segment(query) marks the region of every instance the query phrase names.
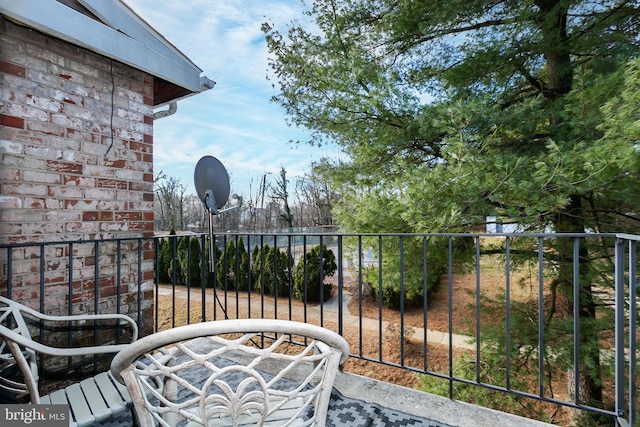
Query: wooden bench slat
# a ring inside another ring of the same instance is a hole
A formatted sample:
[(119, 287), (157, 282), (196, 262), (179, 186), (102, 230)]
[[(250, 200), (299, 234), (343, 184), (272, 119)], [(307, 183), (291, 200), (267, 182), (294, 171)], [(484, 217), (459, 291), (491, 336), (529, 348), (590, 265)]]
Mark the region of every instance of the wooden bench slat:
[(102, 421), (112, 416), (128, 410), (131, 403), (131, 399), (126, 387), (115, 380), (110, 372), (104, 372), (63, 389), (55, 391), (49, 395), (41, 397), (41, 404), (66, 404), (70, 406), (72, 426), (83, 427)]
[(83, 395), (87, 401), (91, 412), (97, 421), (101, 421), (109, 417), (112, 413), (112, 412), (106, 403), (99, 387), (94, 378), (89, 378), (80, 382), (80, 386)]
[(108, 407), (112, 414), (117, 414), (127, 409), (128, 404), (130, 404), (131, 400), (127, 392), (125, 396), (123, 396), (121, 391), (119, 391), (118, 385), (123, 386), (119, 384), (114, 383), (115, 379), (112, 378), (110, 373), (102, 373), (93, 378), (103, 397)]
[[(54, 404), (56, 403), (52, 402), (51, 395), (47, 395), (45, 396), (41, 396), (40, 399), (40, 403), (43, 404)], [(76, 425), (77, 424), (72, 421), (72, 414), (70, 409), (69, 413), (70, 427), (75, 427)], [(67, 402), (63, 402), (63, 404), (67, 404)], [(66, 401), (66, 396), (65, 399)]]
[(51, 404), (69, 404), (68, 400), (67, 399), (66, 393), (64, 389), (60, 390), (57, 390), (53, 392), (48, 396)]
[(68, 401), (67, 402), (71, 407), (73, 413), (74, 419), (79, 427), (85, 426), (95, 422), (95, 418), (93, 415), (82, 389), (78, 383), (69, 386), (65, 389)]

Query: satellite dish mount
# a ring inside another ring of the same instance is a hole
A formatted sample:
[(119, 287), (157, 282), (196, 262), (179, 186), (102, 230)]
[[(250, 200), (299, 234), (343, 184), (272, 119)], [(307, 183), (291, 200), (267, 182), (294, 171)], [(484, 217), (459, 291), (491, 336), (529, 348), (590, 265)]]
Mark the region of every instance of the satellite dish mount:
[(194, 173), (194, 182), (197, 194), (209, 214), (210, 268), (213, 272), (214, 250), (213, 221), (213, 216), (219, 215), (240, 208), (243, 200), (241, 196), (234, 194), (231, 197), (239, 202), (235, 206), (220, 210), (228, 202), (230, 190), (230, 182), (228, 174), (223, 164), (216, 158), (212, 156), (204, 156), (197, 162)]

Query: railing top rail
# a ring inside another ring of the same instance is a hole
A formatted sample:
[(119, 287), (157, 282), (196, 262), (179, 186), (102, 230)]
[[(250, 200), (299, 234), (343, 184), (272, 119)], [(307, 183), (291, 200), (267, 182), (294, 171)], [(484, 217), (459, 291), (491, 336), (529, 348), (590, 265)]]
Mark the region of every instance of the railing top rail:
[[(213, 234), (217, 236), (232, 235), (269, 236), (284, 236), (288, 235), (303, 236), (333, 236), (352, 237), (365, 236), (369, 237), (384, 236), (388, 236), (395, 237), (399, 236), (406, 237), (421, 237), (419, 236), (434, 237), (596, 237), (615, 237), (621, 235), (614, 233), (516, 233), (488, 233), (484, 232), (474, 233), (441, 233), (437, 232), (415, 233), (384, 233), (332, 232), (276, 232), (242, 231), (235, 231), (231, 232), (214, 232)], [(159, 236), (162, 237), (181, 237), (179, 236)], [(640, 235), (635, 237), (640, 240)]]
[[(214, 236), (233, 236), (237, 235), (254, 236), (308, 236), (373, 237), (381, 236), (385, 237), (468, 237), (477, 238), (482, 237), (523, 238), (527, 237), (540, 238), (553, 238), (557, 237), (570, 238), (605, 237), (616, 237), (629, 240), (640, 241), (640, 235), (635, 235), (620, 233), (484, 233), (367, 233), (318, 232), (266, 232), (252, 231), (248, 232), (242, 231), (234, 231), (232, 232), (215, 232)], [(170, 238), (178, 238), (186, 236), (199, 238), (209, 233), (194, 233), (190, 234), (163, 235), (130, 237), (78, 240), (65, 240), (41, 242), (0, 243), (0, 249), (11, 248), (68, 244), (83, 244), (113, 242), (154, 240)]]
[(623, 233), (619, 233), (615, 235), (617, 238), (627, 240), (640, 241), (640, 235), (635, 235)]
[[(81, 244), (126, 241), (139, 241), (156, 239), (164, 236), (139, 236), (137, 237), (130, 237), (108, 238), (95, 239), (75, 240), (64, 240), (35, 242), (7, 243), (0, 243), (0, 249), (8, 248), (40, 246), (45, 246), (67, 244)], [(180, 237), (179, 235), (174, 237)]]

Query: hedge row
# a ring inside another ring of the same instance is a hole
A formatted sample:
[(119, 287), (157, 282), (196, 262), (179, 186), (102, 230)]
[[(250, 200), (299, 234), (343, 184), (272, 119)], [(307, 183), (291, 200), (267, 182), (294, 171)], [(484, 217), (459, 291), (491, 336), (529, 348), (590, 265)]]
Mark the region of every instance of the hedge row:
[(210, 272), (210, 258), (208, 244), (205, 244), (204, 255), (201, 248), (202, 242), (200, 238), (189, 236), (177, 236), (158, 240), (158, 278), (161, 283), (173, 283), (195, 287), (212, 287), (216, 285), (222, 289), (244, 291), (252, 290), (275, 296), (293, 296), (302, 301), (315, 302), (329, 299), (331, 295), (331, 285), (324, 283), (324, 279), (335, 274), (337, 267), (334, 253), (324, 245), (314, 247), (302, 256), (296, 263), (291, 255), (281, 249), (268, 246), (255, 246), (249, 255), (242, 239), (233, 239), (228, 241), (224, 251), (217, 248), (213, 258), (215, 263), (214, 273)]

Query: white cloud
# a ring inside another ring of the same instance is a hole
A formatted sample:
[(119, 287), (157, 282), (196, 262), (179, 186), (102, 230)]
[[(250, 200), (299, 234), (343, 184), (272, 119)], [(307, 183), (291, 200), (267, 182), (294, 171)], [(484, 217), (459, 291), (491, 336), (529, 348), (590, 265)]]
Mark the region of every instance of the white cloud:
[(239, 193), (248, 193), (250, 182), (255, 187), (266, 171), (276, 175), (283, 166), (291, 178), (303, 175), (313, 159), (338, 153), (329, 147), (322, 150), (307, 146), (291, 146), (288, 141), (308, 138), (304, 132), (286, 125), (284, 112), (280, 107), (270, 102), (270, 97), (276, 93), (265, 78), (267, 70), (267, 48), (260, 27), (264, 21), (275, 22), (280, 29), (293, 20), (303, 18), (304, 3), (293, 0), (236, 0), (192, 0), (188, 2), (148, 0), (124, 0), (133, 10), (204, 71), (205, 75), (218, 83), (214, 89), (179, 102), (177, 114), (156, 121), (154, 125), (154, 170), (177, 178), (193, 192), (193, 170), (198, 159), (205, 155), (213, 155), (222, 161), (231, 177), (232, 187)]

